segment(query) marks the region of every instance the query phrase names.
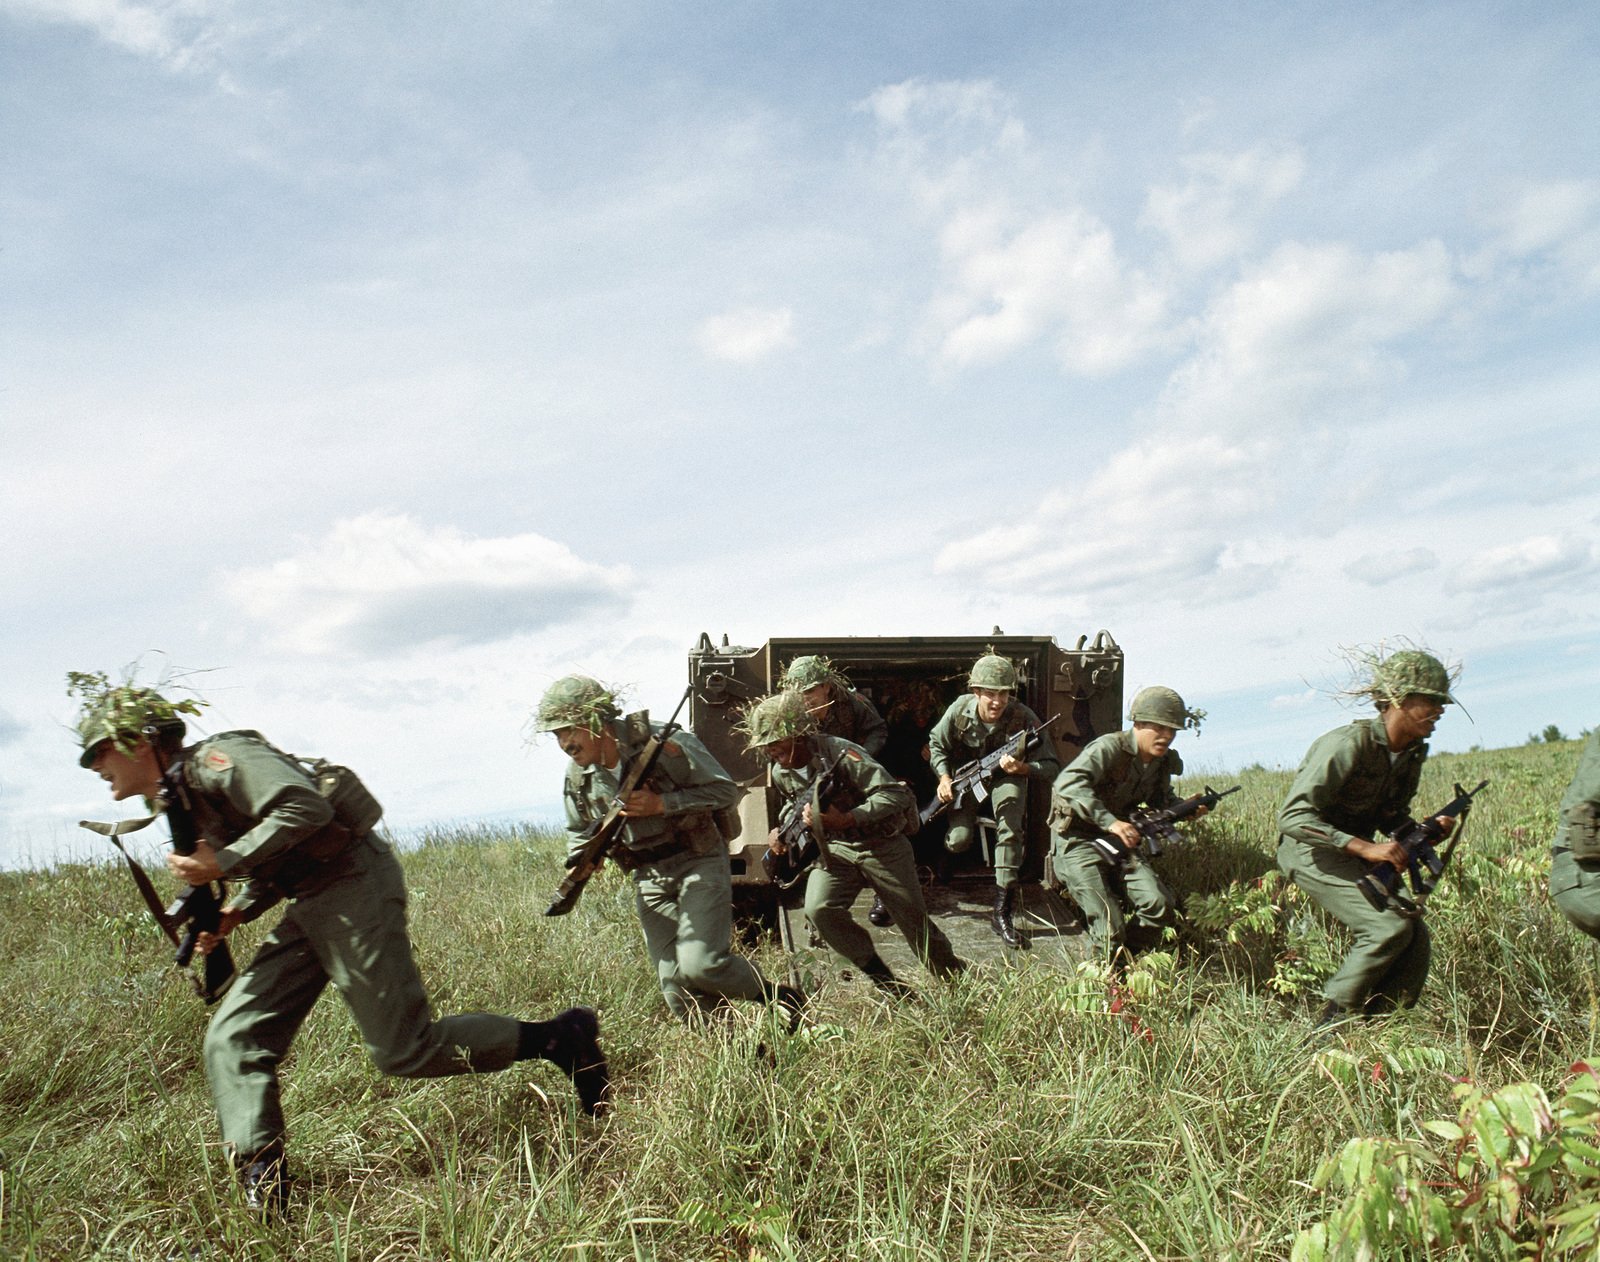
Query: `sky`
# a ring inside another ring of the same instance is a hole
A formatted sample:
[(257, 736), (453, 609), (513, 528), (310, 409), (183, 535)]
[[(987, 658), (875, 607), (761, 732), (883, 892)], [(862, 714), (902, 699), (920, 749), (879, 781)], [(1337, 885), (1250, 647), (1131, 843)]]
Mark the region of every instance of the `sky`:
[(1127, 653), (1127, 685), (1170, 684), (1211, 717), (1179, 745), (1191, 767), (1293, 766), (1315, 735), (1352, 717), (1335, 699), (1341, 647), (1409, 637), (1465, 666), (1436, 750), (1515, 744), (1552, 723), (1573, 734), (1600, 719), (1600, 125), (1594, 109), (1600, 14), (1592, 4), (736, 3), (312, 3), (302, 0), (0, 0), (0, 867), (99, 853), (75, 821), (128, 814), (77, 761), (65, 672), (99, 670), (192, 688), (210, 704), (195, 730), (259, 729), (280, 746), (353, 764), (401, 828), (557, 817), (563, 755), (524, 726), (547, 684), (575, 669), (626, 685), (635, 704), (670, 710), (700, 632), (750, 645), (775, 635), (1112, 634)]

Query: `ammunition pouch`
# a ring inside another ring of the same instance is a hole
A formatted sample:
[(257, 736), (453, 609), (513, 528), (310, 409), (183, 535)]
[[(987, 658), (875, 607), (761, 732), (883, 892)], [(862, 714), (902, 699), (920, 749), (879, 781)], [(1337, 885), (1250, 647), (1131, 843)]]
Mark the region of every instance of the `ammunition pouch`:
[(264, 883), (282, 897), (291, 900), (317, 893), (350, 870), (355, 844), (360, 838), (336, 819), (277, 860), (256, 869), (250, 874), (252, 879)]
[(742, 833), (742, 819), (737, 804), (712, 812), (712, 820), (724, 844), (733, 841)]
[(652, 846), (636, 848), (625, 846), (615, 847), (608, 856), (624, 872), (631, 873), (641, 867), (663, 862), (686, 852), (692, 847), (680, 837), (674, 837), (668, 841)]
[(1600, 860), (1600, 823), (1597, 823), (1596, 808), (1593, 803), (1582, 803), (1570, 811), (1564, 826), (1565, 840), (1574, 858), (1580, 862), (1591, 862)]

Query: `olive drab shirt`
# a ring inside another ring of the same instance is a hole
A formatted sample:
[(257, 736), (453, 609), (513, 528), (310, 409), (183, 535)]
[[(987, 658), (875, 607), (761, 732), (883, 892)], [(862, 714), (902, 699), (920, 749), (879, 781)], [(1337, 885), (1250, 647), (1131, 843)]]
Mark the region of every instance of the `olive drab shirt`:
[[(942, 776), (952, 774), (962, 765), (998, 749), (1024, 728), (1039, 726), (1039, 719), (1027, 706), (1013, 698), (993, 726), (982, 723), (977, 716), (977, 696), (968, 692), (953, 702), (929, 733), (930, 762), (935, 773)], [(1060, 764), (1050, 734), (1045, 731), (1027, 763), (1031, 777), (1054, 776)]]
[(822, 714), (819, 720), (819, 727), (824, 734), (839, 737), (858, 745), (869, 755), (876, 758), (887, 744), (887, 724), (872, 703), (855, 691), (833, 684), (831, 688), (833, 703)]
[(1328, 846), (1342, 851), (1353, 837), (1371, 841), (1378, 831), (1391, 833), (1409, 820), (1409, 810), (1429, 748), (1424, 741), (1414, 742), (1392, 757), (1383, 719), (1374, 716), (1325, 733), (1312, 744), (1297, 772), (1278, 818), (1282, 837), (1308, 845)]
[(295, 867), (299, 848), (317, 843), (334, 823), (334, 809), (302, 766), (252, 731), (229, 731), (208, 738), (183, 751), (183, 781), (189, 796), (188, 806), (197, 834), (215, 846), (217, 862), (225, 879), (247, 878), (250, 884), (229, 903), (248, 921), (284, 897), (283, 887), (274, 888), (271, 880)]
[(816, 777), (842, 754), (839, 765), (844, 781), (855, 791), (849, 795), (860, 800), (848, 811), (857, 823), (849, 829), (835, 835), (846, 840), (868, 842), (900, 835), (905, 829), (908, 815), (916, 815), (916, 804), (912, 792), (858, 745), (838, 737), (815, 735), (807, 738), (811, 745), (812, 755), (806, 767), (789, 769), (773, 765), (772, 783), (786, 802), (809, 790)]
[[(713, 815), (737, 804), (743, 792), (694, 734), (680, 728), (671, 735), (644, 786), (661, 795), (664, 814), (627, 820), (621, 833), (621, 844), (631, 850), (648, 851), (674, 843), (708, 854), (724, 847)], [(641, 724), (625, 719), (609, 724), (618, 742), (619, 757), (616, 767), (568, 765), (563, 790), (570, 856), (583, 849), (585, 828), (603, 818), (638, 752), (649, 742)], [(650, 734), (659, 733), (664, 724), (648, 724)]]
[(1138, 756), (1136, 733), (1130, 730), (1109, 733), (1092, 740), (1057, 777), (1052, 788), (1050, 827), (1059, 834), (1107, 832), (1116, 822), (1126, 822), (1132, 809), (1141, 805), (1160, 810), (1175, 801), (1170, 779), (1183, 773), (1183, 763), (1177, 751), (1170, 749), (1160, 757), (1144, 763)]
[(1558, 814), (1558, 829), (1554, 846), (1574, 848), (1582, 859), (1584, 851), (1596, 845), (1597, 816), (1600, 812), (1600, 729), (1596, 729), (1586, 741), (1573, 779), (1560, 803)]

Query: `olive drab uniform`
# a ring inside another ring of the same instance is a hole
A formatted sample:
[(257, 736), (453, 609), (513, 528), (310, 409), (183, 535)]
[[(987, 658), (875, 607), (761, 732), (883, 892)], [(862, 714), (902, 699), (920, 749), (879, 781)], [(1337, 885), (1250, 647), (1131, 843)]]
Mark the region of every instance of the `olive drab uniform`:
[[(807, 879), (805, 914), (828, 945), (869, 976), (883, 966), (869, 932), (853, 919), (849, 910), (864, 887), (869, 886), (879, 895), (894, 924), (929, 971), (944, 979), (964, 969), (944, 932), (928, 917), (906, 828), (918, 810), (909, 790), (856, 744), (828, 735), (812, 735), (810, 763), (803, 768), (772, 767), (772, 783), (787, 801), (809, 791), (820, 771), (837, 760), (848, 790), (848, 811), (856, 822), (847, 830), (826, 834), (824, 855)], [(835, 809), (846, 809), (847, 802), (840, 801)]]
[[(1039, 726), (1039, 718), (1025, 705), (1013, 698), (993, 725), (982, 723), (977, 714), (978, 698), (970, 692), (956, 699), (928, 734), (932, 770), (940, 776), (953, 774), (960, 766), (1000, 748), (1025, 728)], [(989, 788), (996, 831), (994, 859), (996, 886), (1006, 887), (1017, 884), (1025, 848), (1024, 818), (1029, 777), (1054, 778), (1060, 766), (1050, 733), (1044, 730), (1027, 763), (1028, 775), (996, 774)], [(979, 804), (969, 796), (951, 809), (945, 848), (956, 853), (969, 849), (976, 832)]]
[(1586, 741), (1573, 779), (1560, 804), (1557, 833), (1553, 843), (1550, 893), (1560, 910), (1575, 927), (1592, 936), (1600, 939), (1600, 839), (1597, 835), (1597, 818), (1600, 814), (1600, 730), (1594, 731)]
[(1371, 864), (1344, 849), (1353, 837), (1372, 841), (1378, 832), (1391, 833), (1405, 825), (1429, 747), (1419, 740), (1393, 752), (1382, 718), (1365, 718), (1324, 734), (1313, 743), (1297, 772), (1279, 816), (1278, 866), (1318, 904), (1352, 931), (1355, 942), (1338, 971), (1324, 984), (1324, 998), (1349, 1010), (1370, 1001), (1380, 1005), (1414, 1003), (1427, 977), (1432, 945), (1427, 925), (1420, 917), (1409, 918), (1393, 908), (1375, 909), (1356, 886)]
[[(632, 874), (646, 948), (668, 1008), (681, 1019), (712, 1009), (720, 998), (769, 999), (774, 989), (750, 961), (731, 952), (732, 903), (731, 874), (724, 832), (742, 792), (694, 734), (680, 729), (667, 741), (653, 771), (643, 786), (661, 795), (664, 814), (628, 819), (610, 858)], [(582, 849), (584, 829), (604, 816), (632, 761), (662, 725), (645, 723), (640, 715), (606, 721), (618, 741), (618, 762), (615, 768), (568, 766), (563, 792), (571, 854)]]
[(1051, 798), (1052, 869), (1086, 916), (1090, 938), (1095, 950), (1109, 954), (1128, 945), (1124, 895), (1136, 929), (1154, 932), (1170, 920), (1176, 904), (1171, 891), (1141, 854), (1132, 853), (1124, 867), (1106, 858), (1090, 839), (1125, 821), (1133, 809), (1141, 805), (1160, 810), (1175, 801), (1170, 781), (1184, 770), (1181, 758), (1172, 748), (1149, 762), (1140, 759), (1134, 730), (1109, 733), (1091, 741), (1055, 779)]
[(833, 703), (823, 711), (818, 720), (818, 727), (823, 734), (842, 738), (857, 745), (873, 758), (877, 758), (886, 746), (888, 735), (887, 724), (871, 701), (855, 690), (833, 682), (830, 686)]
[(223, 999), (206, 1033), (203, 1053), (225, 1140), (237, 1154), (250, 1155), (281, 1143), (284, 1133), (277, 1069), (322, 990), (331, 982), (350, 1008), (372, 1062), (385, 1074), (428, 1077), (504, 1069), (518, 1057), (519, 1022), (485, 1012), (435, 1019), (414, 961), (406, 924), (406, 893), (400, 866), (389, 844), (373, 831), (354, 833), (334, 818), (334, 811), (302, 766), (251, 732), (227, 732), (185, 749), (182, 775), (197, 833), (212, 842), (225, 877), (249, 882), (229, 906), (250, 921), (284, 899), (290, 906)]

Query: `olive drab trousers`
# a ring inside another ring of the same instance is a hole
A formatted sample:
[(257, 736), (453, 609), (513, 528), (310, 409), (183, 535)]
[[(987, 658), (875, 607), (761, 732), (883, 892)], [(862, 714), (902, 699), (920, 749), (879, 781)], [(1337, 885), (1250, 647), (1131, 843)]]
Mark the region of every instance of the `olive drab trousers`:
[[(991, 783), (989, 800), (996, 828), (993, 860), (996, 884), (1002, 887), (1018, 882), (1025, 844), (1023, 826), (1029, 780), (1021, 776), (997, 775)], [(969, 795), (958, 806), (951, 808), (945, 846), (951, 853), (961, 853), (971, 848), (976, 832), (980, 805)]]
[(1276, 855), (1280, 869), (1326, 912), (1350, 929), (1355, 940), (1340, 968), (1324, 985), (1323, 998), (1352, 1009), (1371, 1001), (1409, 1007), (1415, 1003), (1426, 980), (1431, 959), (1431, 935), (1423, 919), (1404, 916), (1393, 908), (1377, 909), (1363, 895), (1356, 884), (1369, 868), (1369, 862), (1332, 847), (1309, 844), (1282, 838)]
[(882, 900), (895, 925), (919, 959), (936, 977), (947, 978), (959, 973), (963, 967), (944, 932), (928, 917), (911, 844), (903, 835), (869, 841), (829, 840), (827, 860), (811, 870), (805, 894), (805, 915), (829, 946), (856, 967), (863, 968), (878, 954), (870, 932), (851, 916), (851, 908), (863, 888), (870, 886)]
[[(1072, 838), (1053, 833), (1051, 860), (1055, 876), (1064, 885), (1085, 916), (1091, 946), (1096, 953), (1107, 957), (1125, 946), (1130, 914), (1135, 928), (1156, 930), (1170, 922), (1177, 904), (1173, 894), (1153, 868), (1138, 854), (1120, 872), (1087, 838)], [(1125, 912), (1122, 895), (1125, 891), (1127, 908)]]
[(223, 999), (204, 1037), (204, 1057), (224, 1139), (237, 1156), (248, 1158), (285, 1135), (277, 1070), (299, 1028), (330, 981), (348, 1005), (374, 1065), (385, 1074), (419, 1078), (504, 1069), (514, 1061), (518, 1043), (518, 1021), (481, 1012), (435, 1020), (414, 961), (406, 925), (406, 896), (401, 868), (388, 844), (371, 834), (357, 842), (350, 871), (316, 893), (294, 900)]
[(1600, 862), (1593, 861), (1581, 862), (1574, 858), (1569, 848), (1559, 845), (1553, 850), (1549, 886), (1550, 893), (1558, 908), (1573, 925), (1590, 936), (1600, 939)]
[(636, 906), (648, 953), (668, 1008), (681, 1020), (712, 1010), (722, 998), (761, 1000), (768, 998), (772, 987), (750, 961), (731, 951), (732, 911), (731, 875), (727, 854), (720, 852), (705, 854), (689, 852), (635, 869)]

